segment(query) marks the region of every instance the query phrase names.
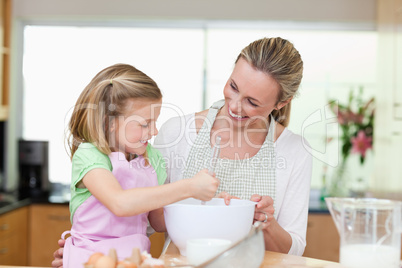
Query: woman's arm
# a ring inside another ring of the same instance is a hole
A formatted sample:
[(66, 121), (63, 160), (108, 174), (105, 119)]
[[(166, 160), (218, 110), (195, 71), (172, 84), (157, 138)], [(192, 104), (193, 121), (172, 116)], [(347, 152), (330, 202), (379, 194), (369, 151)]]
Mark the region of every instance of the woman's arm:
[(95, 197), (113, 213), (117, 216), (131, 216), (154, 210), (175, 202), (188, 198), (193, 197), (200, 200), (207, 201), (213, 198), (219, 184), (219, 180), (209, 175), (207, 170), (200, 171), (192, 178), (178, 181), (178, 182), (152, 187), (136, 188), (123, 190), (118, 182), (110, 171), (99, 168), (90, 170), (84, 177), (83, 180), (84, 185), (91, 193)]
[[(276, 214), (276, 223), (289, 234), (291, 238), (291, 246), (287, 253), (295, 255), (302, 255), (306, 245), (306, 236), (311, 177), (312, 169), (312, 156), (307, 141), (302, 142), (303, 138), (298, 135), (287, 133), (287, 135), (277, 142), (277, 157), (285, 161), (286, 165), (281, 169), (277, 169), (277, 190), (275, 204)], [(271, 237), (273, 243), (280, 242), (282, 232), (278, 231), (279, 238)], [(272, 232), (278, 228), (271, 228), (272, 236), (276, 235)], [(270, 239), (268, 235), (265, 239)]]
[[(273, 200), (267, 196), (261, 197), (257, 195), (253, 196), (251, 200), (259, 202), (256, 209), (255, 220), (264, 221), (265, 217), (264, 212), (268, 215), (268, 219), (269, 224), (263, 226), (266, 249), (296, 255), (302, 255), (306, 244), (306, 236), (311, 175), (312, 171), (312, 156), (309, 151), (309, 149), (302, 145), (300, 136), (296, 135), (292, 135), (287, 137), (286, 141), (282, 140), (277, 146), (279, 156), (286, 160), (286, 167), (282, 170), (277, 170), (278, 178), (282, 181), (277, 183), (276, 207), (277, 211), (277, 219), (273, 218), (274, 213)], [(305, 140), (303, 144), (309, 144)]]
[(289, 233), (292, 239), (292, 245), (288, 253), (295, 255), (302, 255), (306, 245), (306, 237), (308, 214), (310, 190), (310, 184), (312, 169), (312, 156), (306, 152), (302, 155), (297, 155), (297, 160), (292, 170), (288, 184), (285, 191), (281, 206), (281, 210), (278, 214), (277, 220), (279, 225)]
[(273, 199), (268, 196), (253, 195), (251, 198), (251, 201), (257, 202), (254, 218), (254, 221), (258, 221), (262, 222), (265, 245), (266, 250), (284, 253), (288, 253), (291, 247), (292, 243), (292, 239), (288, 232), (282, 228), (274, 218), (274, 214)]
[(165, 232), (167, 231), (164, 218), (163, 208), (160, 208), (149, 212), (148, 219), (151, 226), (156, 232)]
[(281, 227), (275, 219), (274, 219), (269, 223), (268, 227), (264, 227), (263, 231), (266, 250), (283, 253), (288, 253), (292, 245), (292, 239), (289, 233)]

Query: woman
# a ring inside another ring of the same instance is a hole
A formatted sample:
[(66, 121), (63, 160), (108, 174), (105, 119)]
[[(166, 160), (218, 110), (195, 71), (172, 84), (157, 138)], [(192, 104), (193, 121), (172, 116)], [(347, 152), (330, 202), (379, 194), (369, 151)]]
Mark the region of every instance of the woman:
[(215, 170), (216, 176), (221, 182), (217, 192), (226, 192), (233, 196), (258, 201), (264, 196), (264, 206), (259, 209), (264, 212), (256, 216), (256, 220), (267, 221), (264, 230), (266, 250), (302, 255), (306, 244), (305, 237), (306, 232), (312, 161), (311, 155), (303, 145), (302, 138), (286, 128), (289, 122), (291, 101), (296, 94), (302, 78), (303, 63), (298, 52), (290, 42), (281, 38), (265, 38), (253, 42), (242, 50), (236, 61), (235, 67), (224, 88), (224, 100), (214, 103), (210, 109), (197, 113), (171, 119), (162, 126), (154, 143), (167, 161), (168, 181), (172, 182), (190, 176), (209, 165), (211, 148), (215, 142), (216, 136), (221, 136), (221, 148), (220, 159)]
[[(242, 50), (236, 61), (235, 67), (224, 88), (224, 100), (214, 103), (209, 110), (171, 119), (162, 126), (153, 145), (161, 151), (167, 163), (168, 181), (173, 182), (195, 173), (209, 165), (211, 148), (215, 143), (216, 136), (221, 136), (221, 153), (215, 172), (221, 182), (217, 192), (226, 192), (230, 195), (258, 201), (255, 219), (264, 222), (264, 234), (266, 250), (299, 255), (303, 254), (306, 243), (305, 238), (306, 234), (312, 160), (311, 155), (303, 145), (302, 137), (293, 133), (285, 127), (289, 124), (291, 101), (297, 92), (302, 79), (303, 63), (299, 53), (290, 42), (281, 38), (264, 38), (253, 42)], [(61, 265), (62, 249), (58, 249), (54, 254), (55, 259), (52, 264), (55, 268)], [(63, 246), (64, 242), (59, 240), (59, 245)]]

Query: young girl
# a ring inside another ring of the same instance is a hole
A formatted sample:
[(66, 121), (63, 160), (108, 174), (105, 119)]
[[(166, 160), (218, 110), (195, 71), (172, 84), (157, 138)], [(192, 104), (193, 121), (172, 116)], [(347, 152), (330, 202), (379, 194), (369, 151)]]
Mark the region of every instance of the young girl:
[(95, 251), (107, 254), (110, 248), (115, 248), (120, 259), (129, 257), (134, 247), (149, 251), (150, 242), (146, 234), (148, 220), (155, 231), (166, 232), (162, 206), (187, 198), (192, 197), (205, 201), (209, 200), (215, 195), (219, 182), (216, 178), (210, 177), (205, 169), (192, 178), (165, 185), (166, 173), (161, 154), (147, 142), (158, 133), (155, 124), (160, 112), (162, 95), (156, 83), (144, 73), (129, 65), (117, 64), (104, 69), (95, 76), (79, 97), (69, 124), (70, 135), (68, 140), (72, 158), (72, 175), (70, 208), (72, 227), (65, 245), (63, 267), (81, 267)]

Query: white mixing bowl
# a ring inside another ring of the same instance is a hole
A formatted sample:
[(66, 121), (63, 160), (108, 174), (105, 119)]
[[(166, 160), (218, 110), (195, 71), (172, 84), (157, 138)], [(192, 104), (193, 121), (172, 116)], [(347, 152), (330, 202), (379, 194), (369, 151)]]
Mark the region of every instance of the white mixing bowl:
[(225, 205), (223, 199), (219, 198), (214, 198), (202, 205), (200, 200), (189, 198), (164, 207), (164, 214), (167, 231), (171, 239), (180, 251), (181, 255), (186, 256), (186, 244), (189, 239), (207, 238), (226, 239), (236, 242), (246, 236), (250, 230), (252, 225), (256, 203), (248, 200), (231, 199), (230, 205)]

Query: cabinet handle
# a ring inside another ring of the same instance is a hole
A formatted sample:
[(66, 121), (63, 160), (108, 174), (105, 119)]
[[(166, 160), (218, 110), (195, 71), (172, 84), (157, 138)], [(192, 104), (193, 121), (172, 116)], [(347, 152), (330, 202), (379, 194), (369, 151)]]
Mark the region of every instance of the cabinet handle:
[(60, 215), (48, 215), (48, 219), (50, 220), (59, 221), (68, 221), (70, 220), (70, 216)]
[(4, 254), (8, 253), (8, 248), (1, 248), (0, 250), (0, 254), (4, 255)]
[(3, 231), (10, 229), (9, 228), (9, 224), (5, 223), (1, 225), (0, 226), (0, 230)]

